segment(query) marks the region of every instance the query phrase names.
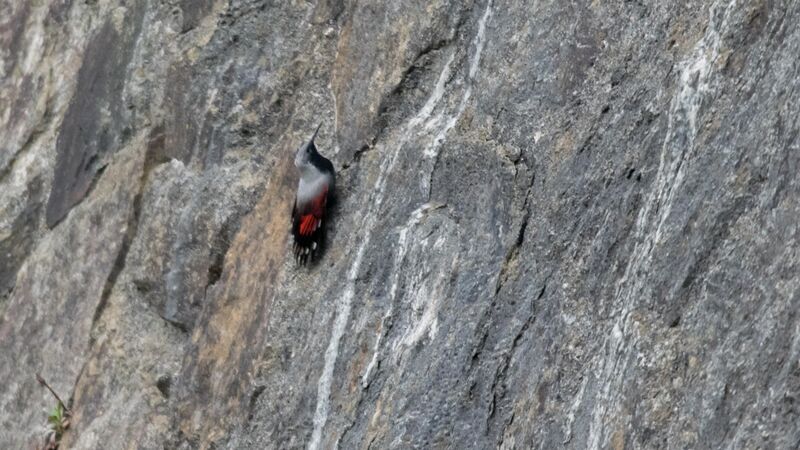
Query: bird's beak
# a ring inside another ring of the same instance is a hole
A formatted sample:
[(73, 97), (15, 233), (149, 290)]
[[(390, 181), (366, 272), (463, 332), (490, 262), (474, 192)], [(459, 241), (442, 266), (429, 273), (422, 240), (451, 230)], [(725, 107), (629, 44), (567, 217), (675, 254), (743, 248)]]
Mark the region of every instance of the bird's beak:
[(320, 123), (315, 130), (309, 142), (313, 142), (318, 132), (322, 125), (322, 123)]

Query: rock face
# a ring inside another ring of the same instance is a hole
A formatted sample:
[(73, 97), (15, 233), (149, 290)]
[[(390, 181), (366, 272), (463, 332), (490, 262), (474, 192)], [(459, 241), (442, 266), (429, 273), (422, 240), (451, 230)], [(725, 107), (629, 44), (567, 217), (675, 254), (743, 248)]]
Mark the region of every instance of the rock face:
[[(797, 448), (800, 443), (800, 289), (798, 227), (800, 216), (800, 2), (783, 0), (532, 2), (516, 0), (432, 1), (99, 0), (0, 1), (0, 369), (0, 448), (30, 448), (43, 441), (52, 398), (33, 378), (39, 372), (71, 403), (73, 422), (61, 441), (64, 448), (521, 448)], [(296, 178), (291, 154), (321, 121), (317, 144), (338, 170), (338, 194), (326, 254), (308, 269), (294, 265), (287, 237)]]

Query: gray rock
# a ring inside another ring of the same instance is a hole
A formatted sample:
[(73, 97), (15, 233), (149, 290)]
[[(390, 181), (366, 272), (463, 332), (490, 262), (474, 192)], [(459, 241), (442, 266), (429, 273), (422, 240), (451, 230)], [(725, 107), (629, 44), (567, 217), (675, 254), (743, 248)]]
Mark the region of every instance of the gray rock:
[[(1, 2), (0, 79), (0, 374), (0, 448), (26, 448), (45, 441), (47, 412), (56, 402), (33, 378), (40, 372), (70, 405), (73, 415), (63, 448), (729, 448), (797, 448), (800, 443), (800, 365), (798, 225), (800, 3), (788, 1), (598, 2), (447, 1), (285, 2), (238, 0), (103, 2)], [(326, 252), (308, 268), (292, 260), (288, 230), (296, 178), (292, 153), (320, 121), (318, 145), (339, 171)]]

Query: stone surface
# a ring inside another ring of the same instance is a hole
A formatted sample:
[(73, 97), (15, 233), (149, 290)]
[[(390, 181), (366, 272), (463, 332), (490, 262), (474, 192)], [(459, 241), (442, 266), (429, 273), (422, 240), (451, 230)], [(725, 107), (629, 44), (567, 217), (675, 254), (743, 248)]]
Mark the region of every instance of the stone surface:
[[(800, 286), (798, 244), (800, 145), (800, 3), (789, 1), (708, 0), (695, 2), (351, 1), (176, 0), (0, 1), (0, 369), (0, 448), (31, 448), (45, 440), (47, 412), (55, 402), (33, 377), (40, 372), (69, 403), (74, 414), (62, 446), (79, 449), (153, 448), (797, 448), (800, 443)], [(294, 265), (287, 232), (296, 179), (291, 154), (320, 121), (319, 148), (336, 166), (338, 193), (325, 254), (309, 268)]]

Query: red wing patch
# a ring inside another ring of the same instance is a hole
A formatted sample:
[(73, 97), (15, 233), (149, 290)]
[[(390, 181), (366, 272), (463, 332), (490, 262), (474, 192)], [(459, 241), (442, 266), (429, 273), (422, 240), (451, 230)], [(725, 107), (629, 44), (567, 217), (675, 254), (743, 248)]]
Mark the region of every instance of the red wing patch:
[(296, 200), (293, 212), (292, 233), (294, 237), (294, 249), (295, 255), (298, 261), (303, 265), (309, 258), (313, 258), (315, 253), (321, 248), (323, 242), (324, 234), (323, 220), (326, 212), (328, 190), (326, 189), (311, 201), (300, 205)]
[(308, 214), (300, 217), (299, 234), (302, 236), (309, 236), (315, 231), (318, 220), (313, 214)]

